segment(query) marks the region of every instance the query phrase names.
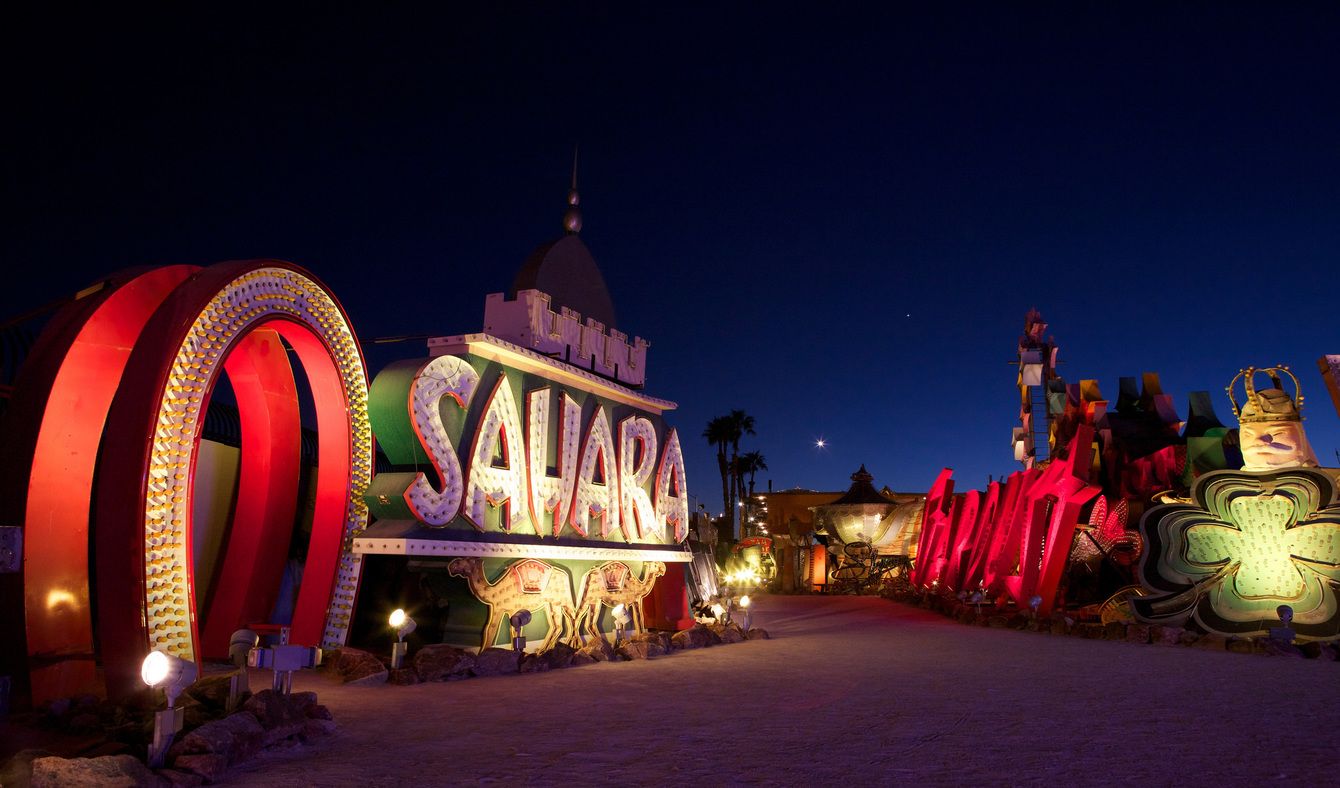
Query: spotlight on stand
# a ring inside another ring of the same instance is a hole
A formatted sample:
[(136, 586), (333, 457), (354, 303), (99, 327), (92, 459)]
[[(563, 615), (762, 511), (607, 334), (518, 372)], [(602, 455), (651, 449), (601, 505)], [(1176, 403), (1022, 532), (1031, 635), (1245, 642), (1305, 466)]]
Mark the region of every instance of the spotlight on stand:
[(626, 627), (630, 620), (630, 616), (626, 605), (621, 603), (614, 606), (611, 611), (615, 624), (615, 645), (616, 647), (625, 639)]
[(274, 646), (252, 648), (248, 654), (248, 667), (265, 668), (273, 671), (272, 689), (277, 693), (287, 695), (291, 693), (292, 673), (297, 670), (319, 666), (323, 660), (321, 648), (297, 645), (282, 644)]
[(166, 754), (176, 733), (182, 728), (184, 718), (183, 709), (175, 706), (175, 701), (184, 689), (195, 681), (197, 674), (196, 664), (155, 650), (145, 657), (141, 669), (141, 679), (151, 688), (164, 690), (167, 698), (167, 709), (154, 713), (154, 736), (147, 756), (150, 768), (159, 768), (163, 766)]
[(748, 595), (744, 595), (739, 599), (739, 604), (743, 611), (744, 622), (743, 627), (747, 633), (751, 628), (751, 608), (752, 601)]
[(251, 650), (259, 644), (259, 636), (254, 630), (243, 628), (235, 631), (231, 636), (229, 651), (230, 661), (237, 670), (231, 678), (227, 709), (229, 713), (236, 710), (240, 704), (242, 695), (249, 692), (248, 656)]
[(523, 633), (524, 627), (528, 625), (532, 619), (532, 613), (528, 610), (521, 610), (511, 616), (509, 620), (512, 630), (512, 645), (514, 650), (519, 653), (524, 653), (526, 646), (526, 639)]
[(156, 651), (150, 653), (142, 663), (141, 676), (145, 684), (156, 689), (160, 688), (165, 691), (169, 708), (174, 706), (176, 699), (186, 687), (195, 681), (197, 674), (197, 668), (194, 662), (188, 661)]
[(1031, 615), (1033, 619), (1037, 618), (1039, 609), (1042, 602), (1042, 597), (1038, 595), (1032, 595), (1029, 600), (1029, 606), (1031, 609)]
[(391, 614), (388, 621), (390, 628), (396, 632), (397, 640), (393, 645), (391, 664), (392, 669), (401, 669), (407, 652), (407, 645), (404, 641), (405, 637), (416, 629), (416, 622), (401, 609), (396, 609)]

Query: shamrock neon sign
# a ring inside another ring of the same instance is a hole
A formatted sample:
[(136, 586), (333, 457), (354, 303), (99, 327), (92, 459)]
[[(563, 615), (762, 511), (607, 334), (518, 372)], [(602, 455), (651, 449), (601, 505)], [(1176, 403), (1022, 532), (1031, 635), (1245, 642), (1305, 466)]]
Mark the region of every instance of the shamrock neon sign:
[(1139, 567), (1139, 579), (1150, 594), (1131, 601), (1138, 618), (1155, 623), (1180, 623), (1190, 618), (1208, 631), (1226, 635), (1265, 635), (1276, 622), (1276, 607), (1285, 603), (1295, 610), (1293, 627), (1300, 639), (1333, 639), (1340, 630), (1340, 511), (1335, 480), (1323, 472), (1305, 467), (1279, 471), (1216, 471), (1198, 478), (1192, 490), (1192, 504), (1172, 504), (1149, 509), (1139, 525), (1146, 544)]

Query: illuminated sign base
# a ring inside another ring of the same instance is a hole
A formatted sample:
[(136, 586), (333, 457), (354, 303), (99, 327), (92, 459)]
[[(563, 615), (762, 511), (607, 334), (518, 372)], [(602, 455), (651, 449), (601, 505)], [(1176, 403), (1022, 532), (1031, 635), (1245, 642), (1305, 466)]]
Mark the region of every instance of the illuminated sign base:
[(652, 549), (547, 544), (541, 545), (493, 542), (475, 542), (455, 540), (365, 536), (353, 540), (353, 553), (359, 555), (398, 555), (447, 557), (464, 556), (498, 558), (540, 558), (562, 560), (607, 561), (611, 560), (630, 561), (650, 560), (671, 563), (686, 563), (692, 561), (692, 554), (679, 548)]

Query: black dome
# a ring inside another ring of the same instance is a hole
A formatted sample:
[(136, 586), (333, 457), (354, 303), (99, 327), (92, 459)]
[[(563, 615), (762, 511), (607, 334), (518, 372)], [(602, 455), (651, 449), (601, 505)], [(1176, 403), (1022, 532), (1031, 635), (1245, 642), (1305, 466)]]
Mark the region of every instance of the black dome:
[(520, 290), (535, 289), (550, 294), (555, 312), (561, 306), (565, 306), (581, 314), (582, 318), (593, 318), (601, 322), (607, 329), (616, 327), (616, 316), (611, 297), (602, 274), (587, 247), (576, 234), (569, 234), (557, 240), (541, 245), (532, 252), (516, 275), (510, 295), (514, 299)]

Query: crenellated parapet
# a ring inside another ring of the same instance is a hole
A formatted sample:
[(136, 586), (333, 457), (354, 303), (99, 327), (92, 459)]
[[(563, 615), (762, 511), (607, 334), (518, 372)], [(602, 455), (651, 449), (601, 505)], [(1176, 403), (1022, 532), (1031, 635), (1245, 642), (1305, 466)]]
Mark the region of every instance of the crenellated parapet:
[(509, 300), (503, 292), (486, 295), (484, 333), (559, 359), (630, 386), (640, 387), (645, 384), (648, 341), (635, 336), (630, 343), (628, 335), (593, 318), (583, 318), (581, 314), (563, 305), (555, 312), (550, 294), (535, 289), (519, 290), (516, 298)]

